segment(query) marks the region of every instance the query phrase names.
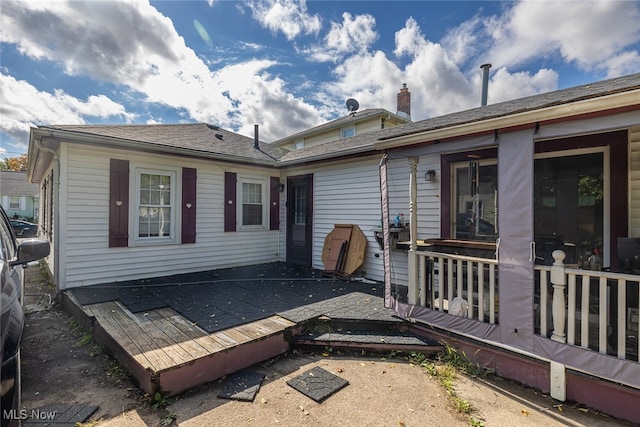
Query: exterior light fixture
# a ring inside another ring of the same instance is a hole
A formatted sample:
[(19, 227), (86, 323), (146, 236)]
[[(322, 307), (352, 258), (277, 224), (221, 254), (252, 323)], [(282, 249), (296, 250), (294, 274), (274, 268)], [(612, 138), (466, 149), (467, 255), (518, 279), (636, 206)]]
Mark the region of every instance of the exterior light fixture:
[(279, 184), (278, 185), (278, 190), (279, 192), (283, 192), (285, 188), (285, 184), (281, 183)]
[(436, 171), (434, 170), (427, 170), (425, 174), (425, 181), (428, 182), (434, 182), (435, 180), (436, 175)]

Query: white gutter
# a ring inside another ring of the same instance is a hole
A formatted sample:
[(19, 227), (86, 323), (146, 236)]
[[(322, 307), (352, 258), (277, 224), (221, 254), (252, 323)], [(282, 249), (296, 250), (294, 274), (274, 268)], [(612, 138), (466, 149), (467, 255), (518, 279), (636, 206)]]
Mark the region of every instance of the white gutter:
[(549, 107), (487, 119), (481, 119), (473, 122), (399, 136), (375, 142), (374, 145), (377, 150), (382, 150), (401, 147), (427, 141), (432, 141), (494, 131), (498, 129), (513, 127), (554, 120), (566, 120), (572, 117), (598, 113), (608, 110), (629, 107), (635, 107), (640, 108), (640, 89), (634, 90), (576, 102)]

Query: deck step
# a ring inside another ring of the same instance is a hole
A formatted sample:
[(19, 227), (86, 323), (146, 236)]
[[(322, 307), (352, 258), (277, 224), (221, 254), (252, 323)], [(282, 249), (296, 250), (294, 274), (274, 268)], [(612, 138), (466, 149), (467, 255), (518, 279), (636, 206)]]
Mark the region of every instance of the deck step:
[(375, 351), (379, 352), (396, 351), (408, 352), (413, 351), (430, 354), (439, 352), (443, 350), (443, 346), (434, 341), (408, 333), (394, 332), (385, 332), (378, 330), (344, 330), (333, 332), (320, 332), (308, 331), (293, 337), (292, 346), (301, 348), (322, 347), (326, 347), (346, 349)]

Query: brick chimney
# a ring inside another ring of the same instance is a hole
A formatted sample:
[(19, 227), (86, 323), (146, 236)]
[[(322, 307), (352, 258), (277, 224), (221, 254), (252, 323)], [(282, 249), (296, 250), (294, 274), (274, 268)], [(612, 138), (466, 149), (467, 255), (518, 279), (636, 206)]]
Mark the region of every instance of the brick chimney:
[(397, 95), (397, 112), (396, 114), (409, 120), (411, 119), (411, 94), (408, 89), (406, 83), (403, 83), (399, 93)]

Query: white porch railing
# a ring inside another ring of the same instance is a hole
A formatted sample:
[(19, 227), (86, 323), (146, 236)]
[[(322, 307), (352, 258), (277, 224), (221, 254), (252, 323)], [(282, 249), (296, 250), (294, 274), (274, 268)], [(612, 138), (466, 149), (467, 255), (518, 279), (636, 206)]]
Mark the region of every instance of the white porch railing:
[(536, 328), (541, 336), (547, 336), (554, 340), (626, 359), (637, 360), (640, 352), (640, 343), (638, 338), (640, 327), (640, 318), (638, 308), (640, 304), (640, 276), (635, 275), (567, 268), (563, 263), (566, 255), (561, 251), (554, 251), (553, 256), (555, 261), (553, 266), (536, 266)]
[(492, 324), (498, 324), (498, 285), (497, 260), (425, 251), (418, 251), (418, 299), (419, 305), (440, 311), (454, 314)]

